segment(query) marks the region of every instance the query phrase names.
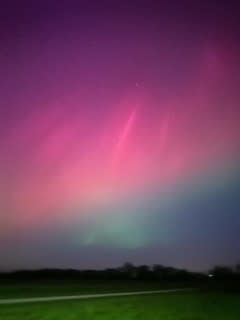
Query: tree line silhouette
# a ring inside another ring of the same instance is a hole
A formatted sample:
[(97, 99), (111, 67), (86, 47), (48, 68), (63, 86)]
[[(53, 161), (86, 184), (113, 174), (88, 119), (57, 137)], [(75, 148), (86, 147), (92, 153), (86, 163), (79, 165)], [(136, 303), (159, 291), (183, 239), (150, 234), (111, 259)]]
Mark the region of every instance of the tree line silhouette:
[(20, 270), (8, 272), (0, 272), (0, 279), (25, 280), (38, 280), (36, 279), (57, 280), (112, 280), (144, 280), (152, 281), (150, 280), (181, 282), (203, 281), (211, 278), (212, 280), (232, 280), (240, 282), (240, 265), (236, 265), (235, 267), (217, 266), (206, 272), (193, 272), (183, 269), (165, 266), (157, 264), (152, 266), (144, 265), (136, 266), (131, 263), (127, 262), (120, 267), (116, 268), (109, 268), (102, 270), (97, 270), (91, 269), (87, 270), (69, 269), (50, 269), (28, 270)]

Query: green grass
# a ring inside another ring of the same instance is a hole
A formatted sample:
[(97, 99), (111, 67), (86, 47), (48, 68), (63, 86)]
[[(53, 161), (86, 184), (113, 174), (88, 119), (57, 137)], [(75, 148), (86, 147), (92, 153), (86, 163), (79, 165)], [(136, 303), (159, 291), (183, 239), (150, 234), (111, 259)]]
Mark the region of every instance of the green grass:
[(98, 299), (35, 303), (4, 305), (0, 305), (0, 320), (7, 320), (78, 320), (147, 320), (240, 320), (240, 294), (235, 293), (221, 293), (193, 291), (189, 292), (169, 293), (144, 296), (135, 296), (112, 298), (104, 298)]
[[(20, 282), (16, 283), (10, 282), (6, 283), (0, 283), (0, 299), (9, 298), (39, 297), (70, 295), (86, 294), (105, 293), (120, 292), (148, 290), (157, 290), (167, 288), (172, 288), (181, 287), (181, 285), (172, 284), (167, 283), (165, 284), (151, 282), (129, 281), (49, 281), (37, 282)], [(182, 286), (186, 287), (186, 285), (182, 285)]]

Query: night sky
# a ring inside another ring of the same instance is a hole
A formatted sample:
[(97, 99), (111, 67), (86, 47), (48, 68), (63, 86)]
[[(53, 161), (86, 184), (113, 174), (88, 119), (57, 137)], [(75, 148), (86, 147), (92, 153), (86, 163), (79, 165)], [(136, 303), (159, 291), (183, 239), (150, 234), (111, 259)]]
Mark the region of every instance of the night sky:
[(203, 0), (147, 1), (11, 1), (1, 2), (0, 17), (0, 269), (57, 267), (66, 268), (100, 268), (117, 266), (127, 261), (137, 264), (152, 264), (157, 263), (196, 270), (205, 270), (217, 264), (234, 264), (240, 262), (240, 28), (237, 1), (207, 1)]

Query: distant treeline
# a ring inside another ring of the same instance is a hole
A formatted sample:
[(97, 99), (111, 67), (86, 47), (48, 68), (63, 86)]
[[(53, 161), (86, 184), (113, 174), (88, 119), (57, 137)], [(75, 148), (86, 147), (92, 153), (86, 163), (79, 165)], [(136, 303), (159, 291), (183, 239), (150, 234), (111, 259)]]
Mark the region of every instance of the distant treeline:
[(136, 266), (130, 263), (126, 263), (122, 266), (117, 268), (110, 268), (103, 270), (95, 270), (59, 269), (22, 270), (7, 272), (0, 272), (0, 279), (25, 280), (35, 280), (39, 279), (60, 280), (64, 279), (69, 280), (145, 280), (178, 281), (200, 281), (208, 279), (233, 279), (240, 280), (240, 264), (233, 268), (222, 266), (216, 266), (207, 273), (193, 272), (184, 269), (180, 269), (159, 265), (148, 266), (146, 265)]

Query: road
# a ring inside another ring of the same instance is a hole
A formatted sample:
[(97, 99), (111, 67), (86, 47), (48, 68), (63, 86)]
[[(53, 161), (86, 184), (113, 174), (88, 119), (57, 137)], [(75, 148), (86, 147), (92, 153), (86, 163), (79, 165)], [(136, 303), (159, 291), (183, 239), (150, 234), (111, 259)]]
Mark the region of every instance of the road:
[(193, 290), (195, 288), (183, 288), (181, 289), (171, 289), (165, 290), (143, 291), (125, 292), (113, 293), (91, 294), (86, 294), (67, 296), (58, 296), (44, 297), (22, 298), (20, 298), (0, 299), (0, 304), (7, 304), (22, 303), (43, 302), (51, 301), (70, 300), (75, 300), (103, 298), (112, 297), (130, 296), (135, 295), (147, 295), (152, 294), (167, 293), (185, 291)]

